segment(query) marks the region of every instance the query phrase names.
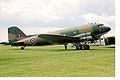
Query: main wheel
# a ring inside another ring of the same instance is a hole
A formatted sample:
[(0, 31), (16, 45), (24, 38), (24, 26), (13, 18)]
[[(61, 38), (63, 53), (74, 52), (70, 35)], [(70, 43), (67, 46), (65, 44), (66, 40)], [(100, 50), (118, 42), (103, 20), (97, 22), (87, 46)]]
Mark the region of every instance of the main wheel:
[(85, 45), (87, 46), (87, 50), (90, 50), (90, 46), (89, 45)]
[(84, 45), (84, 50), (89, 50), (90, 48), (90, 46), (88, 45)]
[(79, 50), (82, 50), (82, 45), (79, 45)]
[(76, 50), (79, 50), (79, 46), (77, 44), (76, 46)]
[(82, 50), (82, 45), (76, 45), (76, 50)]

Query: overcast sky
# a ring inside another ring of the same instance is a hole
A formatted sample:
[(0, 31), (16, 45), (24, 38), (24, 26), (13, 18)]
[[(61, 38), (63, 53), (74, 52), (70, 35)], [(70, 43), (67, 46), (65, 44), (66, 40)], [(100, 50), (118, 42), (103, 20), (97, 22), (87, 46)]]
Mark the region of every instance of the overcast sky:
[(113, 34), (114, 33), (115, 23), (114, 19), (115, 17), (115, 4), (114, 0), (102, 0), (104, 1), (98, 0), (0, 0), (0, 41), (7, 41), (7, 28), (13, 25), (15, 25), (19, 27), (21, 29), (27, 34), (31, 34), (36, 33), (34, 34), (40, 33), (44, 33), (50, 31), (66, 28), (68, 28), (92, 22), (103, 23), (106, 25), (110, 26), (112, 29), (113, 30), (109, 33)]

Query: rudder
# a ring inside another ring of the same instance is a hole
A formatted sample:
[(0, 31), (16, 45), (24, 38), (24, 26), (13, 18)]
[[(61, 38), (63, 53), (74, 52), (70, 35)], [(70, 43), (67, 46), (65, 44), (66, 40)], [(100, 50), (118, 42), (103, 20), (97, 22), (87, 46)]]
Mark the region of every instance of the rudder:
[(20, 40), (26, 37), (26, 36), (18, 27), (14, 26), (13, 26), (9, 28), (8, 29), (8, 38), (10, 43)]

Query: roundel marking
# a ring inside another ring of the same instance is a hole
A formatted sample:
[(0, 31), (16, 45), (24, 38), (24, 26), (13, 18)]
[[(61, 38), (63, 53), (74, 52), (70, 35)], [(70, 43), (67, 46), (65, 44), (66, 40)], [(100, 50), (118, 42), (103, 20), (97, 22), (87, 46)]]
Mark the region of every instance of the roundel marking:
[(31, 38), (30, 41), (30, 42), (33, 46), (36, 42), (36, 39), (35, 38)]

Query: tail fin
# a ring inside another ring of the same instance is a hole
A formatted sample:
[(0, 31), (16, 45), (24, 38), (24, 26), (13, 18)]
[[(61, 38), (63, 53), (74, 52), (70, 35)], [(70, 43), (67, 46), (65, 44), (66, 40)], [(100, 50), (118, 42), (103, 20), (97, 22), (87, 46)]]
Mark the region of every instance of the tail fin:
[(8, 38), (10, 43), (20, 40), (26, 37), (26, 36), (20, 29), (15, 26), (11, 26), (13, 27), (8, 28)]

